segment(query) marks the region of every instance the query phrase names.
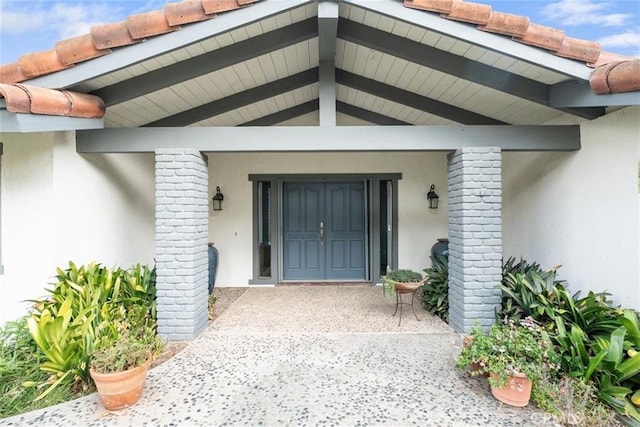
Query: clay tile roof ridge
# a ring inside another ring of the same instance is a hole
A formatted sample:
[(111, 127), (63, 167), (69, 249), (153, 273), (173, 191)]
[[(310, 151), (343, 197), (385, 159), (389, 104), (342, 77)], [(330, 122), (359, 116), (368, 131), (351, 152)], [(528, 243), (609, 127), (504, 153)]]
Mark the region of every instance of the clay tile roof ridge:
[(17, 62), (0, 66), (0, 83), (19, 83), (37, 77), (57, 72), (73, 66), (74, 64), (90, 60), (110, 53), (112, 48), (122, 47), (143, 41), (148, 38), (179, 30), (182, 25), (194, 23), (212, 18), (221, 13), (245, 7), (259, 0), (183, 0), (178, 2), (168, 3), (161, 9), (148, 12), (130, 15), (122, 22), (97, 25), (90, 28), (89, 33), (58, 41), (53, 49), (21, 55)]
[(5, 100), (7, 111), (17, 113), (63, 116), (82, 118), (103, 118), (106, 111), (105, 104), (102, 99), (96, 96), (64, 90), (49, 89), (18, 83), (9, 84), (0, 82), (0, 94)]

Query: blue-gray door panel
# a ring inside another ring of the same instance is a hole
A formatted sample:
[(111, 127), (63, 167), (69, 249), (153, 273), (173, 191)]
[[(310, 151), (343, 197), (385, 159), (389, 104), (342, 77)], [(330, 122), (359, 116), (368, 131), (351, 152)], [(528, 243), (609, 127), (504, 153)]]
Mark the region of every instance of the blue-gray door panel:
[(364, 187), (363, 182), (353, 182), (349, 183), (326, 183), (326, 223), (325, 227), (326, 263), (326, 279), (336, 280), (341, 279), (363, 280), (365, 276), (365, 218)]
[(324, 184), (302, 183), (284, 183), (283, 188), (284, 270), (284, 280), (323, 280), (325, 275), (325, 252), (320, 240), (320, 216), (324, 209)]
[[(364, 280), (366, 263), (365, 254), (366, 249), (365, 238), (366, 233), (365, 220), (364, 184), (360, 182), (349, 182), (345, 183), (283, 183), (284, 272), (283, 280)], [(324, 237), (319, 231), (324, 226)]]

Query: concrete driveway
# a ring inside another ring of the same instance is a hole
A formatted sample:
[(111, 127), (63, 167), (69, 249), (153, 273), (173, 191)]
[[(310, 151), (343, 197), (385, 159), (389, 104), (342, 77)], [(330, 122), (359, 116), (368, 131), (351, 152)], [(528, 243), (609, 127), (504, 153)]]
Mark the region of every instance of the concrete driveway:
[(197, 339), (173, 358), (150, 371), (143, 397), (136, 406), (116, 412), (105, 411), (96, 394), (67, 403), (0, 421), (0, 425), (91, 426), (121, 425), (278, 426), (397, 426), (552, 425), (549, 417), (530, 406), (522, 409), (502, 406), (491, 396), (486, 380), (470, 378), (454, 370), (454, 358), (458, 351), (459, 337), (444, 323), (419, 309), (420, 322), (405, 312), (400, 328), (392, 315), (396, 301), (382, 296), (381, 287), (345, 286), (251, 288), (239, 298)]

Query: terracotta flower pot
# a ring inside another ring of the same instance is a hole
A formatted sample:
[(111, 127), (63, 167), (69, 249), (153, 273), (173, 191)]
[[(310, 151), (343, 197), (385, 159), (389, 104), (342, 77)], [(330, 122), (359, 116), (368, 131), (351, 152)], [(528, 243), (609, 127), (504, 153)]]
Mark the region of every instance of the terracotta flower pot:
[(419, 288), (424, 283), (421, 281), (419, 282), (394, 282), (394, 285), (397, 292), (412, 292)]
[(144, 365), (121, 372), (111, 373), (98, 373), (91, 367), (90, 374), (96, 385), (99, 394), (105, 408), (109, 410), (118, 410), (135, 404), (141, 397), (147, 373), (152, 360), (151, 356)]
[[(521, 374), (517, 374), (507, 378), (507, 384), (503, 387), (497, 387), (491, 386), (491, 390), (494, 397), (500, 401), (511, 406), (519, 407), (523, 407), (528, 405), (531, 396), (532, 382), (523, 375)], [(496, 380), (498, 379), (498, 374), (491, 374), (491, 377)]]

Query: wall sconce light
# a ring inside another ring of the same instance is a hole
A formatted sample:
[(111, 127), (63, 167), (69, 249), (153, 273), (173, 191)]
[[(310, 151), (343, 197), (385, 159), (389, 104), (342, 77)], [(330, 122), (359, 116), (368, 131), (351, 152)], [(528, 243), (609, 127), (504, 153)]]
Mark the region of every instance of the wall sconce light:
[(224, 197), (220, 190), (220, 186), (216, 186), (216, 193), (212, 198), (213, 211), (222, 211), (222, 203), (224, 199)]
[(428, 193), (427, 194), (427, 198), (429, 202), (429, 209), (436, 209), (438, 208), (438, 204), (439, 196), (436, 194), (435, 189), (435, 185), (432, 184)]

